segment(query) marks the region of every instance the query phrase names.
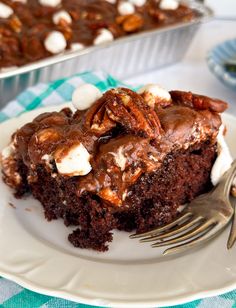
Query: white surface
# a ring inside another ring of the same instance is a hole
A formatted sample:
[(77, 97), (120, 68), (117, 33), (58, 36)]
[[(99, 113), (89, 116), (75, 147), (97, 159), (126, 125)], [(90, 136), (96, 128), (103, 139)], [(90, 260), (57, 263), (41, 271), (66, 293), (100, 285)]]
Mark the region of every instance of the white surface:
[(231, 17), (232, 16), (236, 18), (236, 1), (234, 0), (205, 0), (206, 5), (210, 6), (213, 10), (214, 8), (215, 15), (218, 16), (223, 17), (223, 16), (227, 17)]
[(138, 76), (127, 79), (125, 82), (131, 84), (138, 84), (157, 83), (169, 90), (176, 89), (181, 90), (179, 89), (200, 93), (225, 100), (230, 104), (229, 112), (236, 115), (236, 92), (226, 87), (219, 81), (216, 78), (209, 70), (205, 60), (207, 51), (222, 41), (236, 37), (236, 21), (216, 20), (203, 24), (193, 41), (183, 61), (172, 66)]
[[(110, 246), (109, 252), (100, 253), (89, 250), (75, 249), (67, 240), (67, 236), (72, 228), (66, 228), (60, 220), (48, 222), (44, 219), (42, 209), (38, 202), (30, 197), (20, 200), (14, 199), (11, 191), (0, 179), (0, 192), (1, 196), (0, 207), (0, 251), (5, 253), (0, 253), (0, 275), (16, 282), (25, 287), (41, 293), (69, 299), (93, 305), (106, 305), (114, 307), (151, 307), (177, 304), (226, 292), (236, 288), (236, 249), (227, 250), (226, 245), (229, 229), (225, 230), (220, 236), (204, 246), (184, 254), (167, 258), (161, 255), (161, 249), (152, 249), (148, 243), (142, 244), (135, 240), (130, 240), (127, 232), (115, 232), (113, 241)], [(0, 145), (0, 150), (6, 146), (13, 131), (23, 124), (42, 112), (42, 110), (37, 110), (32, 112), (23, 114), (20, 118), (7, 121), (0, 125), (1, 134)], [(236, 145), (235, 141), (236, 125), (236, 118), (225, 114), (225, 122), (228, 126), (227, 141), (235, 158), (236, 156)], [(43, 111), (52, 111), (55, 107), (48, 108)], [(10, 206), (9, 202), (16, 207)]]

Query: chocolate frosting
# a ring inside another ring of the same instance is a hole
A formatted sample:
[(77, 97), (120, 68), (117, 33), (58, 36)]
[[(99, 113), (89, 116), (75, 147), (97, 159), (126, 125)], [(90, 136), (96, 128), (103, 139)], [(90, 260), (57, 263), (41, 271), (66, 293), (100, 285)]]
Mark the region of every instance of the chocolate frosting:
[[(90, 192), (96, 194), (106, 202), (117, 206), (126, 205), (125, 200), (129, 192), (129, 188), (139, 179), (142, 174), (149, 173), (157, 170), (167, 155), (174, 151), (185, 150), (198, 143), (206, 141), (214, 145), (221, 123), (221, 118), (218, 112), (223, 112), (227, 106), (225, 102), (185, 92), (178, 92), (178, 98), (176, 98), (175, 91), (171, 92), (172, 99), (166, 103), (156, 101), (154, 108), (150, 107), (145, 100), (145, 96), (124, 88), (108, 90), (91, 108), (83, 112), (78, 111), (73, 114), (69, 108), (64, 109), (59, 112), (45, 113), (39, 116), (29, 123), (25, 125), (14, 134), (12, 138), (15, 149), (14, 158), (17, 152), (18, 159), (23, 159), (24, 164), (28, 166), (29, 174), (33, 174), (38, 165), (42, 165), (55, 176), (61, 176), (57, 170), (53, 155), (58, 148), (63, 149), (62, 154), (66, 156), (70, 148), (79, 142), (83, 144), (91, 156), (90, 162), (93, 170), (87, 175), (75, 177), (78, 195)], [(50, 164), (43, 159), (46, 154), (49, 158)], [(184, 100), (187, 95), (188, 99)]]

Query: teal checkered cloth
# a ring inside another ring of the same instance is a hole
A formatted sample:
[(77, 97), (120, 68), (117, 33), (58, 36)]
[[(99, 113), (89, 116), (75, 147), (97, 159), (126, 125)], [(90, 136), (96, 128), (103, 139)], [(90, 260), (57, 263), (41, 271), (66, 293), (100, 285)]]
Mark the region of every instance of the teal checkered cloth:
[[(40, 84), (27, 90), (21, 94), (13, 101), (8, 104), (5, 108), (0, 111), (0, 122), (30, 110), (43, 106), (58, 105), (71, 100), (72, 93), (77, 86), (84, 83), (89, 83), (93, 84), (101, 90), (104, 91), (110, 88), (123, 85), (121, 82), (106, 74), (101, 72), (88, 72), (76, 75), (70, 78), (62, 79), (56, 81), (48, 84)], [(13, 282), (3, 278), (0, 278), (0, 307), (9, 308), (76, 308), (90, 308), (94, 306), (76, 303), (66, 300), (43, 295), (27, 290)], [(236, 291), (215, 297), (197, 300), (193, 302), (182, 305), (175, 306), (175, 308), (236, 308)]]

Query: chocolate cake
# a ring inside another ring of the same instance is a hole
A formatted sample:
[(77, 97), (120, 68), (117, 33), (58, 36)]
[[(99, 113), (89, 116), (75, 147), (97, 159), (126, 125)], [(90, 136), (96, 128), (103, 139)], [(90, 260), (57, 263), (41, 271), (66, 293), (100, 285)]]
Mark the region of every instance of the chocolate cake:
[(87, 84), (82, 86), (75, 91), (72, 101), (77, 109), (74, 113), (70, 108), (64, 108), (59, 112), (43, 113), (14, 133), (10, 145), (2, 151), (2, 169), (4, 182), (15, 190), (15, 196), (19, 198), (25, 194), (30, 193), (42, 203), (47, 220), (62, 218), (67, 226), (71, 225), (76, 226), (74, 232), (69, 235), (69, 240), (74, 246), (104, 251), (108, 249), (108, 244), (112, 239), (112, 229), (142, 232), (172, 221), (178, 214), (178, 208), (198, 195), (207, 191), (212, 187), (210, 176), (212, 168), (217, 156), (217, 138), (221, 124), (221, 118), (219, 114), (227, 108), (227, 104), (222, 101), (188, 92), (174, 91), (169, 92), (155, 85), (146, 86), (137, 93), (127, 88), (112, 89), (103, 94), (95, 87)]
[(92, 45), (96, 45), (138, 32), (150, 30), (172, 24), (179, 23), (183, 23), (194, 19), (200, 13), (183, 4), (179, 4), (178, 0), (70, 0), (1, 0), (0, 5), (0, 68), (9, 68), (21, 66), (68, 50), (79, 50)]

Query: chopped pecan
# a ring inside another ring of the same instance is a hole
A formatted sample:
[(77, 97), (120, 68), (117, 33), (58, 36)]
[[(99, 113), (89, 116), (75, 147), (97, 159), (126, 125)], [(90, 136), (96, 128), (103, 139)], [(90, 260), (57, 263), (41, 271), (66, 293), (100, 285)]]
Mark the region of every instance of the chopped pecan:
[(149, 107), (144, 101), (142, 97), (136, 93), (126, 88), (118, 88), (106, 92), (101, 99), (90, 108), (85, 117), (84, 124), (86, 128), (92, 130), (95, 134), (101, 135), (108, 131), (112, 128), (116, 126), (116, 122), (120, 124), (125, 128), (127, 132), (147, 137), (151, 139), (155, 138), (160, 134), (161, 126), (157, 115), (154, 110)]
[(154, 8), (150, 8), (149, 10), (149, 14), (154, 18), (158, 20), (159, 22), (163, 22), (167, 19), (167, 15), (162, 11), (159, 9)]
[(124, 31), (127, 32), (134, 32), (139, 30), (143, 27), (144, 21), (143, 17), (139, 14), (131, 14), (133, 15), (118, 16), (116, 20), (118, 24), (121, 24)]
[(45, 53), (45, 49), (42, 42), (36, 37), (32, 36), (26, 36), (22, 38), (21, 44), (22, 50), (24, 54), (25, 58), (26, 58), (33, 61), (34, 60), (38, 60), (44, 57)]
[(191, 92), (177, 91), (170, 91), (171, 96), (174, 104), (186, 106), (199, 110), (209, 110), (213, 112), (221, 113), (225, 111), (227, 109), (228, 105), (227, 103), (221, 100), (201, 95), (198, 95)]
[(64, 19), (60, 19), (58, 26), (58, 30), (62, 32), (64, 36), (67, 41), (71, 39), (72, 37), (72, 30), (69, 24)]
[(22, 28), (22, 24), (19, 18), (15, 15), (14, 15), (10, 18), (9, 23), (9, 24), (13, 31), (17, 33), (20, 33)]

